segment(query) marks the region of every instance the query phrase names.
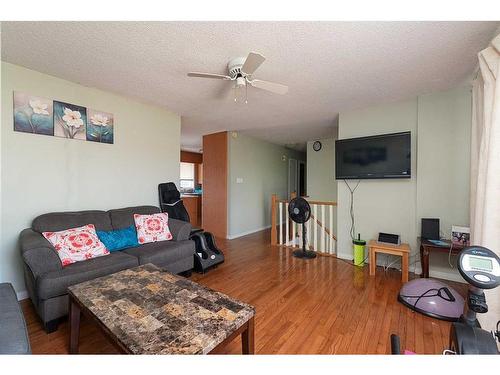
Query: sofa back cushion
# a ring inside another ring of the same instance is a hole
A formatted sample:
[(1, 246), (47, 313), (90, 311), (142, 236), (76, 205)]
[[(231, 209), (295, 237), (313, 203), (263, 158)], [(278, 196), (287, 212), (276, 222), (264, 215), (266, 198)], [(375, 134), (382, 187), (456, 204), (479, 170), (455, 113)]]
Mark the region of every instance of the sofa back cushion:
[(135, 226), (134, 214), (147, 215), (158, 213), (161, 212), (159, 208), (155, 206), (138, 206), (134, 207), (129, 207), (120, 209), (116, 209), (108, 211), (113, 229), (121, 229), (126, 228), (131, 226)]
[(32, 223), (32, 229), (40, 233), (45, 232), (55, 232), (83, 226), (89, 224), (93, 224), (97, 230), (103, 230), (108, 231), (113, 229), (108, 212), (102, 211), (94, 210), (92, 211), (66, 212), (60, 212), (44, 214), (34, 219)]

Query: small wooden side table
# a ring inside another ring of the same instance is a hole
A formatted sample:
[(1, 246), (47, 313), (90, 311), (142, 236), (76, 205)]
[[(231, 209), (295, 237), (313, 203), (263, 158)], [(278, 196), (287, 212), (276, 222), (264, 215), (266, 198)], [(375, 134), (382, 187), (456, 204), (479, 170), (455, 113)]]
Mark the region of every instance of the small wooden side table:
[(386, 243), (382, 243), (374, 240), (370, 240), (368, 244), (369, 250), (369, 264), (370, 276), (374, 276), (376, 267), (376, 257), (377, 253), (381, 253), (399, 256), (403, 257), (402, 258), (402, 282), (408, 282), (408, 275), (410, 247), (408, 244), (404, 243), (399, 245), (395, 245)]
[(451, 254), (457, 255), (463, 250), (464, 246), (463, 245), (453, 244), (452, 246), (451, 240), (440, 240), (447, 245), (437, 245), (425, 239), (419, 237), (420, 245), (420, 257), (422, 272), (421, 277), (425, 278), (429, 278), (429, 253), (434, 252), (449, 253), (451, 247)]

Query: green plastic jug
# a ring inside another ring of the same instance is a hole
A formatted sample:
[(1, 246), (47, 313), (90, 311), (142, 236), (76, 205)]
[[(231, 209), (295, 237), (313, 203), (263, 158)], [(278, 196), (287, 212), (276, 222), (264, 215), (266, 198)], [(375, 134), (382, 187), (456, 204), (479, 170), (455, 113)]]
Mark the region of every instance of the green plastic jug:
[(362, 267), (364, 266), (365, 254), (365, 249), (366, 241), (360, 239), (360, 235), (358, 233), (358, 239), (353, 239), (353, 245), (354, 265), (357, 266)]

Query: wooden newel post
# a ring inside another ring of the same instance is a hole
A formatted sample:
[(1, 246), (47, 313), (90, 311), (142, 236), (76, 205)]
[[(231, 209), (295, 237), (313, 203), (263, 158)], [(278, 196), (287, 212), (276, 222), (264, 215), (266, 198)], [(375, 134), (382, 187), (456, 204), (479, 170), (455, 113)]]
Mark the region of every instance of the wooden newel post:
[(273, 193), (272, 198), (271, 205), (271, 245), (275, 246), (276, 244), (277, 246), (277, 227), (276, 229), (277, 224), (276, 219), (277, 199), (277, 195)]

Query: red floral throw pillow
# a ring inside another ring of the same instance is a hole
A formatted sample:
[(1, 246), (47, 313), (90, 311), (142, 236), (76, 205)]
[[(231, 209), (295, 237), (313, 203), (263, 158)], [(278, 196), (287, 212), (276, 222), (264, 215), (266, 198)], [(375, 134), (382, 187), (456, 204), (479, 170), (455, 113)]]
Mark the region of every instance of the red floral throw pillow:
[(54, 247), (61, 260), (63, 267), (76, 262), (83, 261), (101, 256), (108, 255), (109, 253), (104, 244), (99, 239), (96, 233), (95, 227), (92, 223), (84, 226), (57, 232), (43, 232), (42, 234)]
[(144, 215), (134, 214), (134, 219), (136, 227), (137, 232), (137, 236), (139, 244), (149, 243), (153, 242), (170, 240), (173, 238), (168, 226), (168, 213), (158, 213), (160, 214)]

